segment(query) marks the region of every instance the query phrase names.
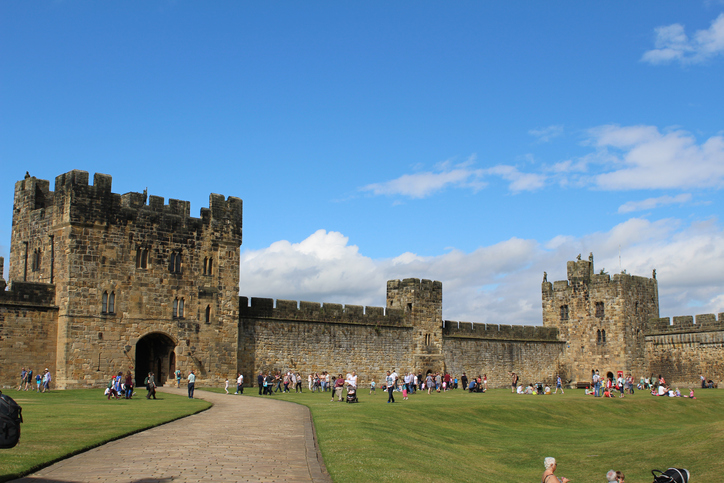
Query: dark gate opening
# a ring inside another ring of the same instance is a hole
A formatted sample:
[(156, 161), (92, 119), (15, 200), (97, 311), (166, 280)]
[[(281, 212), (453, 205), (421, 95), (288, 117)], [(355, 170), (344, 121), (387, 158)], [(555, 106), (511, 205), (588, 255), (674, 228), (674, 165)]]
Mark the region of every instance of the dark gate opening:
[(142, 386), (149, 372), (153, 372), (157, 386), (163, 386), (169, 377), (171, 377), (175, 368), (175, 355), (174, 351), (175, 345), (172, 339), (165, 334), (157, 333), (153, 333), (145, 336), (138, 341), (136, 345), (136, 365), (135, 370), (136, 386)]

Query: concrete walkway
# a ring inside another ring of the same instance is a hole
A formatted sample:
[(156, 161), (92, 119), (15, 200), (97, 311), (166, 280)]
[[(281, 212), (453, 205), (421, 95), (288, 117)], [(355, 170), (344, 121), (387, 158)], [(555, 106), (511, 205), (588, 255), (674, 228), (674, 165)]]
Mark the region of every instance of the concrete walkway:
[[(15, 482), (39, 483), (60, 482), (128, 482), (143, 483), (166, 482), (331, 482), (319, 452), (308, 408), (296, 404), (269, 399), (196, 391), (195, 396), (212, 402), (214, 406), (207, 411), (114, 441), (57, 463)], [(159, 388), (159, 391), (186, 395), (186, 389)]]

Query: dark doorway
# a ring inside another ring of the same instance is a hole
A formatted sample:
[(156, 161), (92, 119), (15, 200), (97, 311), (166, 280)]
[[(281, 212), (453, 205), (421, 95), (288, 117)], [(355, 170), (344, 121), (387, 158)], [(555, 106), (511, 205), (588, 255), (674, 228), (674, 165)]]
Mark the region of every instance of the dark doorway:
[(170, 376), (171, 378), (175, 367), (174, 341), (168, 336), (160, 333), (151, 333), (141, 338), (136, 345), (136, 358), (135, 377), (137, 386), (143, 386), (144, 381), (149, 372), (154, 372), (156, 385), (162, 387)]

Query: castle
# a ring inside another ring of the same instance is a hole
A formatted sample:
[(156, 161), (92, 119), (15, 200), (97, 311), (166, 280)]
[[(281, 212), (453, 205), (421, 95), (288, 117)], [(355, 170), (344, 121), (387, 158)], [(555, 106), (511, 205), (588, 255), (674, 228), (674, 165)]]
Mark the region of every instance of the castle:
[(637, 376), (661, 373), (675, 383), (698, 383), (699, 373), (720, 381), (724, 375), (724, 314), (692, 317), (659, 318), (657, 279), (594, 273), (593, 258), (568, 262), (567, 280), (542, 283), (543, 327), (445, 321), (442, 317), (442, 282), (414, 279), (388, 281), (386, 308), (239, 297), (240, 246), (242, 241), (242, 199), (213, 194), (198, 218), (190, 216), (190, 202), (131, 192), (122, 195), (111, 192), (111, 176), (96, 173), (90, 185), (88, 172), (76, 170), (57, 176), (53, 192), (48, 181), (29, 176), (15, 184), (9, 275), (10, 289), (0, 275), (0, 386), (17, 384), (20, 366), (51, 369), (57, 388), (103, 387), (112, 373), (133, 368), (137, 382), (152, 370), (161, 384), (170, 380), (174, 370), (197, 371), (199, 385), (219, 384), (241, 371), (251, 383), (258, 372), (295, 370), (303, 374), (325, 370), (335, 373), (356, 369), (363, 381), (381, 377), (388, 368), (406, 372), (447, 371), (456, 375), (486, 374), (492, 386), (508, 385), (510, 370), (520, 374), (523, 381), (550, 381), (558, 373), (571, 382), (588, 381), (592, 367), (607, 372), (625, 371)]

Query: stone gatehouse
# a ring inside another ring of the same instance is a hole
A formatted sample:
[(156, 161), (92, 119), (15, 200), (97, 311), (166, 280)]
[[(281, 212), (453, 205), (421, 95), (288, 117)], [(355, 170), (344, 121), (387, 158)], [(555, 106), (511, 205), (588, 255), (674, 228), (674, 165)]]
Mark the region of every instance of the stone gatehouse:
[(446, 371), (471, 376), (486, 374), (492, 386), (508, 385), (510, 370), (521, 374), (523, 381), (551, 381), (557, 372), (573, 382), (587, 380), (593, 367), (605, 372), (622, 370), (636, 374), (665, 373), (669, 381), (696, 382), (701, 372), (718, 381), (724, 376), (724, 314), (674, 319), (674, 324), (659, 318), (657, 279), (620, 274), (594, 274), (593, 256), (568, 263), (568, 280), (542, 283), (543, 327), (445, 321), (442, 317), (442, 282), (410, 278), (388, 281), (386, 307), (373, 307), (239, 297), (239, 266), (242, 237), (242, 200), (211, 193), (208, 208), (202, 208), (199, 217), (190, 216), (190, 202), (136, 193), (116, 194), (111, 191), (111, 176), (96, 173), (90, 185), (88, 172), (76, 170), (57, 176), (52, 192), (49, 181), (29, 176), (15, 184), (8, 290), (0, 276), (0, 385), (15, 385), (21, 366), (53, 371), (57, 388), (103, 387), (112, 373), (133, 368), (138, 382), (151, 370), (163, 384), (175, 370), (197, 371), (199, 385), (220, 384), (242, 372), (250, 383), (259, 372), (294, 370), (303, 374), (325, 370), (335, 373), (357, 370), (364, 383), (390, 369), (406, 372)]

